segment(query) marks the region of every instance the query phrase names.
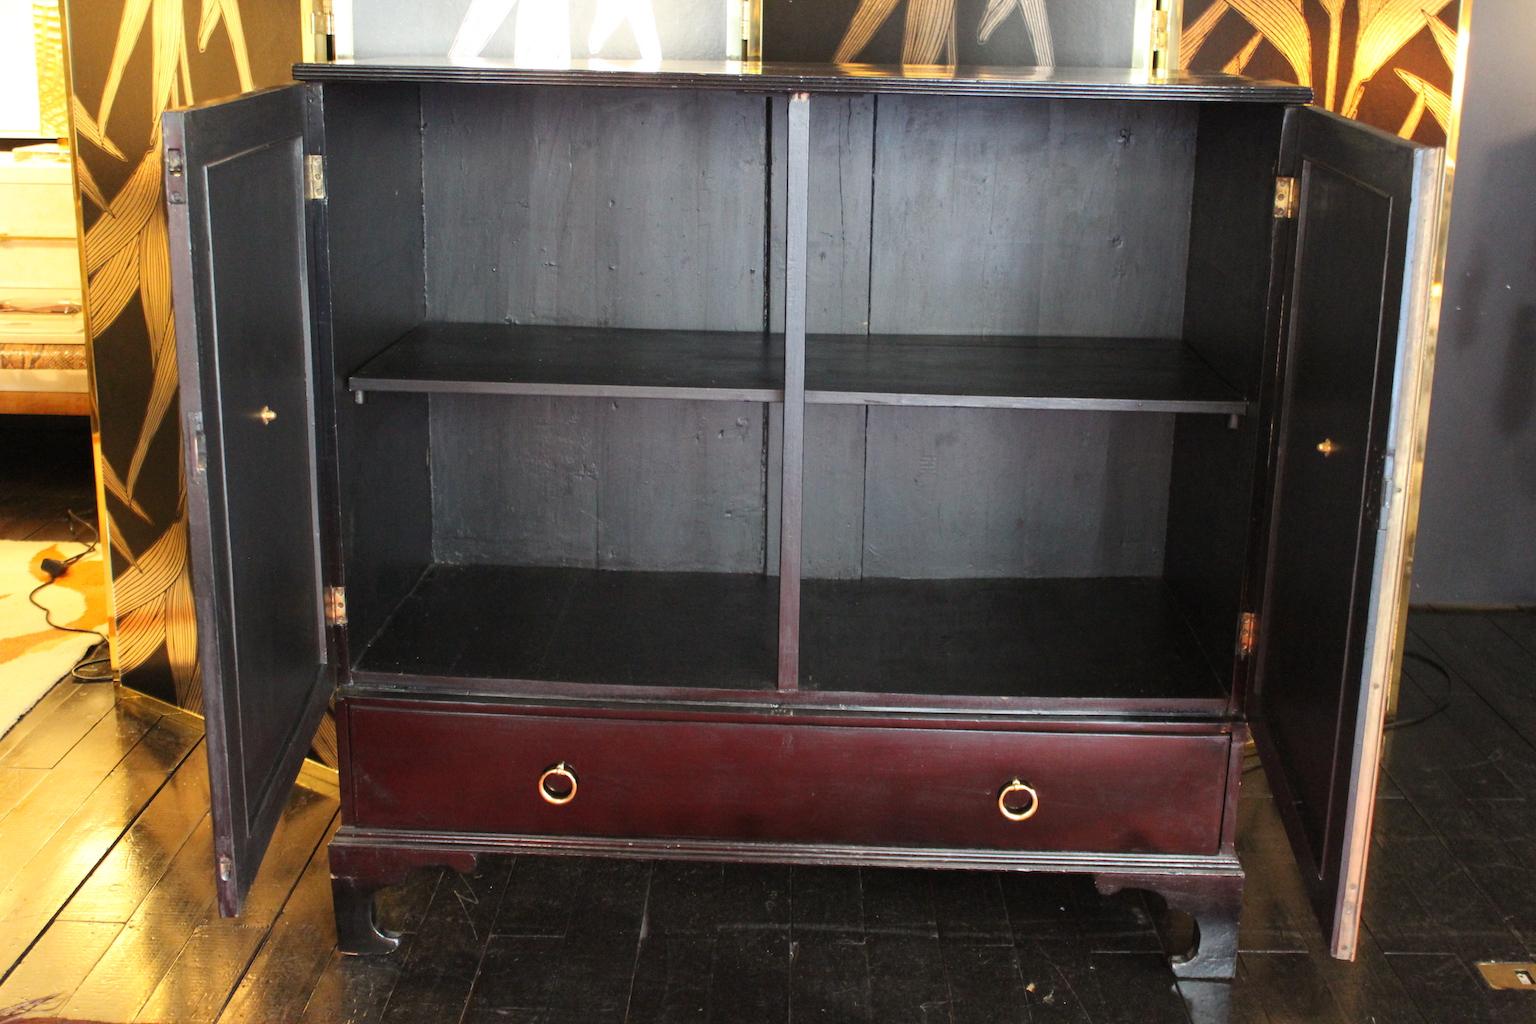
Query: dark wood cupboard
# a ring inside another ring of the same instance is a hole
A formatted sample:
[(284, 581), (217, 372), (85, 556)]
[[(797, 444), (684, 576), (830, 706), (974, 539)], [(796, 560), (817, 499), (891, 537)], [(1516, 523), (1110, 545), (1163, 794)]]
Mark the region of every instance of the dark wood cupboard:
[(164, 125), (191, 539), (222, 910), (237, 914), (319, 717), (333, 704), (340, 733), (343, 825), (330, 846), (340, 944), (353, 953), (394, 948), (372, 921), (372, 894), (420, 865), (465, 866), (494, 851), (1092, 873), (1103, 890), (1146, 887), (1196, 917), (1200, 944), (1174, 966), (1189, 978), (1232, 975), (1243, 873), (1233, 845), (1245, 746), (1252, 731), (1336, 955), (1353, 956), (1387, 690), (1398, 665), (1428, 381), (1427, 286), (1440, 176), (1439, 154), (1306, 106), (1307, 89), (1222, 76), (1125, 72), (700, 64), (552, 69), (423, 61), (298, 65), (295, 85), (168, 114)]

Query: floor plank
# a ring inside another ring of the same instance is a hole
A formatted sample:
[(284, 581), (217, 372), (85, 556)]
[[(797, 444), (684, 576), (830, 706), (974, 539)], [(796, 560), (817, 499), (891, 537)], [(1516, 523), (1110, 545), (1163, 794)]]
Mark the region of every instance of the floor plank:
[(1518, 642), (1530, 658), (1536, 659), (1536, 610), (1525, 610), (1521, 611), (1504, 611), (1487, 613), (1486, 618)]
[(52, 768), (104, 719), (115, 711), (115, 694), (112, 686), (59, 682), (0, 742), (0, 767)]
[[(446, 872), (439, 869), (416, 871), (406, 884), (376, 896), (376, 911), (380, 924), (387, 929), (402, 934), (402, 944), (392, 955), (377, 957), (346, 956), (333, 951), (324, 962), (304, 1009), (302, 1020), (308, 1024), (372, 1024), (380, 1019), (406, 962), (411, 958), (416, 934)], [(326, 927), (334, 928), (327, 903), (321, 911), (327, 919)]]
[(235, 925), (217, 917), (211, 880), (212, 848), (211, 822), (205, 817), (134, 912), (122, 932), (65, 1006), (65, 1014), (88, 1020), (128, 1021), (150, 1008), (167, 1020), (209, 1019), (220, 1011), (240, 976), (212, 976), (200, 987), (186, 983), (185, 978), (205, 976), (193, 938), (214, 942), (233, 955), (245, 953), (242, 970), (282, 906), (336, 814), (335, 798), (297, 786), (274, 833), (270, 852), (248, 896), (244, 913)]
[(0, 985), (0, 1009), (27, 1001), (41, 1001), (38, 1010), (56, 1011), (92, 969), (120, 931), (121, 924), (98, 922), (59, 922), (48, 928), (46, 934), (31, 948), (26, 958)]
[[(49, 688), (27, 712), (0, 735), (0, 763), (13, 754), (14, 749), (37, 731), (53, 714), (61, 704), (79, 694), (89, 693), (93, 688), (60, 681)], [(103, 712), (112, 705), (109, 700)]]
[(716, 1022), (738, 1021), (742, 1024), (781, 1024), (788, 1019), (792, 952), (791, 936), (787, 927), (770, 926), (755, 928), (722, 928), (718, 933), (710, 966), (711, 1008), (710, 1020)]
[(32, 768), (0, 767), (0, 821), (40, 783), (47, 778), (47, 769)]
[(642, 939), (632, 982), (626, 1017), (628, 1024), (674, 1024), (709, 1021), (712, 993), (710, 971), (702, 968), (713, 960), (715, 935), (712, 931), (705, 933), (684, 931), (653, 933)]
[(1246, 980), (1266, 993), (1264, 1009), (1271, 1024), (1356, 1024), (1345, 1018), (1335, 1002), (1314, 958), (1306, 954), (1283, 953), (1243, 953)]
[(1533, 670), (1530, 652), (1507, 632), (1481, 613), (1441, 613), (1414, 616), (1409, 628), (1453, 673), (1470, 686), (1529, 743), (1536, 744), (1536, 703), (1531, 700)]
[(1026, 1024), (1029, 1019), (1028, 998), (1017, 951), (1011, 946), (950, 943), (942, 943), (942, 961), (949, 991), (951, 1018), (955, 1024)]
[(209, 788), (205, 748), (199, 746), (132, 824), (58, 914), (62, 920), (127, 922), (151, 891), (155, 889), (200, 825), (206, 826), (209, 812)]
[(472, 874), (445, 871), (419, 929), (412, 951), (407, 956), (382, 1018), (391, 1024), (404, 1024), (458, 1018), (469, 999), (501, 902), (506, 894), (513, 864), (510, 859), (485, 857)]
[(941, 945), (936, 934), (874, 933), (866, 939), (866, 953), (870, 978), (870, 1006), (872, 1019), (883, 1024), (936, 1024), (949, 1021), (951, 1014), (949, 983), (944, 970)]
[[(251, 966), (245, 972), (218, 1020), (223, 1024), (264, 1024), (275, 1021), (295, 1021), (302, 1017), (305, 1008), (336, 943), (331, 904), (330, 873), (323, 841), (316, 849)], [(339, 821), (334, 821), (327, 840)]]
[(0, 975), (11, 968), (109, 851), (185, 757), (189, 747), (181, 741), (155, 740), (152, 751), (135, 758), (135, 750), (157, 731), (159, 720), (139, 707), (106, 715), (66, 754), (49, 774), (0, 825), (0, 846), (7, 854), (0, 862)]
[[(205, 905), (175, 960), (170, 964), (134, 1019), (148, 1021), (213, 1021), (222, 1011), (259, 947), (336, 818), (337, 806), (333, 799), (299, 785), (295, 789), (278, 827), (285, 841), (279, 844), (277, 834), (238, 918), (220, 918), (210, 904)], [(205, 885), (208, 862), (204, 861)]]
[(856, 940), (823, 932), (806, 934), (796, 937), (792, 960), (790, 986), (790, 1014), (792, 1020), (866, 1022), (874, 1024), (869, 963), (862, 935)]
[(1402, 703), (1404, 716), (1423, 716), (1444, 705), (1445, 711), (1389, 736), (1387, 771), (1428, 827), (1455, 851), (1455, 856), (1485, 899), (1495, 907), (1507, 927), (1523, 939), (1528, 949), (1536, 938), (1536, 887), (1510, 884), (1510, 879), (1536, 868), (1530, 831), (1536, 828), (1536, 789), (1528, 777), (1536, 767), (1536, 759), (1527, 759), (1524, 742), (1518, 736), (1495, 727), (1500, 722), (1485, 722), (1474, 732), (1458, 709), (1469, 701), (1457, 683), (1450, 694), (1423, 681), (1426, 669), (1410, 660), (1404, 677)]

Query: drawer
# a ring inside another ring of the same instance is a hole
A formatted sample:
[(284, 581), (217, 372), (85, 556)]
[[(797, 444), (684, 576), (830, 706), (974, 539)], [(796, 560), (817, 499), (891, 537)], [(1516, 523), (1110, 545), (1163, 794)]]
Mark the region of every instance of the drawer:
[[(724, 839), (754, 841), (1053, 851), (1214, 853), (1218, 846), (1231, 738), (1225, 735), (1164, 735), (787, 723), (592, 717), (478, 710), (428, 710), (381, 701), (346, 705), (353, 823), (362, 827), (546, 835)], [(577, 780), (573, 794), (562, 771), (540, 784), (542, 774), (563, 763)], [(1004, 802), (1015, 821), (1001, 813), (1000, 794), (1018, 780)]]

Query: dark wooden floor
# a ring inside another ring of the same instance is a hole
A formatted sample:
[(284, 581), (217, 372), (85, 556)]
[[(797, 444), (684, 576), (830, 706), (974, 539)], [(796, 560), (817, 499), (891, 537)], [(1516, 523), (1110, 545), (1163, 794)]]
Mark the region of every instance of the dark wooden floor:
[(1250, 878), (1237, 983), (1176, 986), (1160, 952), (1180, 931), (1150, 900), (1134, 893), (1103, 899), (1082, 879), (987, 874), (781, 868), (529, 858), (492, 860), (474, 877), (426, 871), (383, 899), (383, 917), (407, 938), (388, 958), (341, 958), (334, 953), (324, 842), (338, 822), (335, 776), (310, 767), (289, 805), (244, 917), (222, 921), (213, 908), (207, 786), (199, 721), (171, 708), (104, 688), (62, 684), (0, 744), (0, 1002), (20, 1018), (104, 1021), (334, 1021), (601, 1022), (605, 1021), (1130, 1022), (1536, 1022), (1536, 994), (1492, 992), (1475, 974), (1478, 959), (1536, 959), (1536, 614), (1416, 614), (1412, 620), (1411, 648), (1448, 666), (1449, 681), (1422, 662), (1409, 661), (1403, 718), (1445, 710), (1390, 736), (1361, 956), (1352, 966), (1327, 959), (1259, 772), (1246, 776), (1241, 847)]

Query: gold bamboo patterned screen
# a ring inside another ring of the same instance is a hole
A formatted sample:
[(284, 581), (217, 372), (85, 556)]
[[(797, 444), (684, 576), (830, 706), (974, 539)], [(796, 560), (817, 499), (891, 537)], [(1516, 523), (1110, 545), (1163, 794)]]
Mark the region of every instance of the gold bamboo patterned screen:
[(1318, 105), (1427, 144), (1445, 145), (1450, 122), (1460, 3), (1456, 0), (1184, 0), (1181, 60), (1190, 69), (1229, 72), (1298, 82), (1313, 87)]
[(168, 108), (232, 95), (289, 80), (307, 28), (305, 0), (66, 0), (73, 139), (83, 231), (83, 257), (100, 475), (104, 492), (101, 524), (110, 548), (116, 622), (113, 655), (126, 685), (198, 712), (202, 706), (184, 516), (185, 489), (181, 471), (174, 328), (161, 174), (160, 115)]

